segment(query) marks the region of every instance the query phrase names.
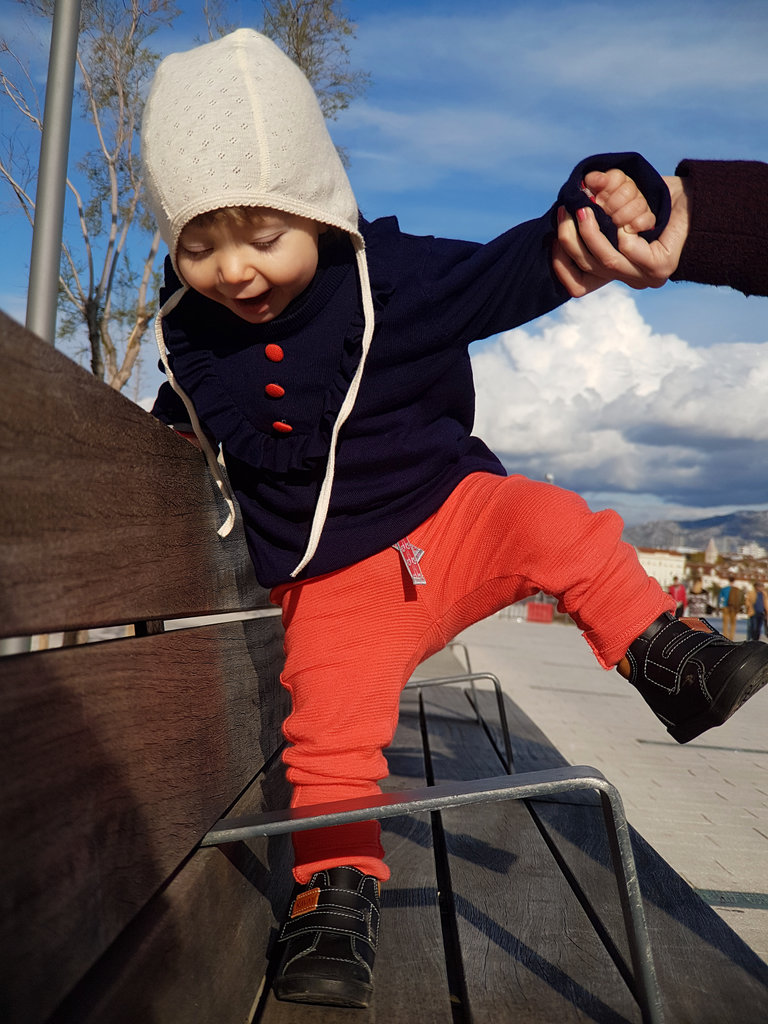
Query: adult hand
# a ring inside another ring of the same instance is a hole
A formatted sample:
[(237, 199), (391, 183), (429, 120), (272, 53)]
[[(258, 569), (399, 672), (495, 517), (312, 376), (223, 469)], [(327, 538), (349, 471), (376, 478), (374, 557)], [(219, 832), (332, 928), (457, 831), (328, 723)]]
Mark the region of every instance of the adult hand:
[[(635, 232), (634, 225), (618, 226), (618, 249), (603, 235), (590, 208), (579, 210), (578, 223), (561, 208), (558, 212), (558, 230), (552, 253), (553, 268), (558, 278), (571, 296), (578, 297), (593, 291), (614, 280), (618, 280), (635, 289), (662, 287), (677, 267), (690, 225), (690, 198), (682, 178), (672, 176), (663, 178), (670, 192), (671, 212), (668, 225), (656, 241), (649, 243)], [(596, 202), (600, 203), (600, 187), (604, 172), (593, 172), (586, 176), (586, 184), (596, 195)]]

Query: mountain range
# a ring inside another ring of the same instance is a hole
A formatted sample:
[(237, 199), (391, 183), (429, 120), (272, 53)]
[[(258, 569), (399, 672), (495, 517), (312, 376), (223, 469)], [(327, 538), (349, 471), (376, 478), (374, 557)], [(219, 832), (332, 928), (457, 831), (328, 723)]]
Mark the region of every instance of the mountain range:
[(665, 521), (656, 521), (624, 528), (623, 539), (638, 547), (669, 548), (691, 548), (704, 551), (709, 541), (713, 538), (720, 553), (735, 552), (740, 546), (754, 542), (768, 549), (768, 511), (744, 511), (697, 520)]

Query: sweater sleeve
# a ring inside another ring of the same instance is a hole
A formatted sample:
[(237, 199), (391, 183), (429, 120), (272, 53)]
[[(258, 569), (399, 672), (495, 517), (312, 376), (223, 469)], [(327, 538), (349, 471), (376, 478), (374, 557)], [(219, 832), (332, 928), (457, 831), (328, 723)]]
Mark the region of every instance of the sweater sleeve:
[(685, 178), (692, 198), (692, 212), (690, 228), (677, 271), (672, 275), (672, 280), (683, 280), (712, 285), (727, 285), (748, 295), (768, 295), (768, 164), (755, 161), (718, 161), (684, 160), (678, 166), (676, 173)]
[(179, 432), (186, 433), (193, 432), (189, 415), (181, 399), (172, 388), (169, 382), (165, 381), (161, 384), (151, 412), (155, 417)]
[[(573, 214), (581, 206), (593, 206), (582, 186), (584, 177), (589, 171), (619, 167), (633, 179), (646, 197), (656, 217), (656, 227), (643, 234), (649, 241), (659, 236), (668, 222), (670, 206), (669, 191), (657, 171), (638, 153), (600, 154), (586, 158), (575, 167), (550, 210), (540, 218), (523, 223), (484, 245), (438, 239), (428, 254), (428, 261), (418, 274), (431, 308), (431, 318), (436, 325), (441, 314), (452, 318), (449, 327), (460, 341), (469, 342), (517, 327), (551, 311), (570, 297), (556, 277), (551, 264), (551, 246), (556, 234), (558, 204)], [(615, 244), (618, 234), (609, 216), (596, 204), (593, 208), (603, 233)]]

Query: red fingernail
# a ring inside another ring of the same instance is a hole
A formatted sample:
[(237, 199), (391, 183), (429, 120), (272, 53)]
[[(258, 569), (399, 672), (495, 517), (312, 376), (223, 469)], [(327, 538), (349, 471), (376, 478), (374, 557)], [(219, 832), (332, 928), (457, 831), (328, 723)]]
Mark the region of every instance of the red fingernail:
[(579, 221), (584, 222), (587, 218), (587, 211), (584, 207), (577, 208), (577, 217)]

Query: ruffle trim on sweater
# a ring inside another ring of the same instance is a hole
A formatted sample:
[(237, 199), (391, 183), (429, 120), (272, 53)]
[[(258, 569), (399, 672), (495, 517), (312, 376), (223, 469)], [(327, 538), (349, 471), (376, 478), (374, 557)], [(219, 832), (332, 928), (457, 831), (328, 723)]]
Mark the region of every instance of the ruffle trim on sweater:
[[(217, 350), (227, 347), (263, 346), (269, 342), (278, 342), (304, 321), (314, 318), (316, 306), (327, 302), (330, 293), (336, 290), (349, 267), (326, 267), (318, 281), (296, 311), (259, 327), (257, 341), (249, 324), (237, 324), (222, 337), (221, 312), (216, 310), (216, 317), (210, 324), (206, 316), (191, 318), (185, 314), (186, 328), (176, 327), (173, 313), (164, 321), (164, 330), (175, 376), (187, 393), (206, 395), (205, 428), (218, 438), (226, 452), (255, 469), (280, 474), (296, 472), (317, 472), (327, 461), (334, 425), (360, 361), (365, 323), (362, 308), (356, 308), (350, 317), (343, 339), (340, 362), (324, 395), (322, 413), (309, 433), (275, 437), (259, 429), (249, 418), (245, 410), (233, 400), (228, 387), (218, 374), (210, 339), (215, 336)], [(392, 282), (383, 281), (371, 286), (375, 314), (382, 311), (393, 291)], [(191, 297), (202, 308), (206, 301)], [(190, 319), (194, 319), (194, 327), (189, 326)]]

